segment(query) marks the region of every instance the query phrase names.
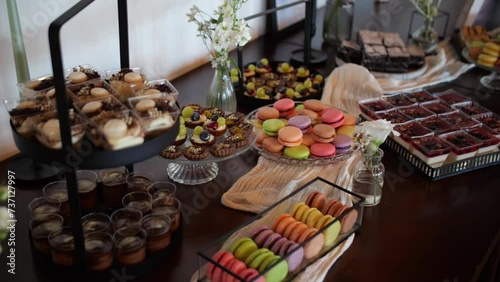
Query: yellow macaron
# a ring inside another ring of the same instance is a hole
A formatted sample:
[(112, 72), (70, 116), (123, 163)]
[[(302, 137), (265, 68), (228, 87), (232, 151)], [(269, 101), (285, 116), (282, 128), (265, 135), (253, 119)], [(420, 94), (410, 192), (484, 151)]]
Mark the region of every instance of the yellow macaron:
[(479, 54), (478, 60), (481, 61), (488, 63), (491, 63), (492, 64), (496, 62), (497, 59), (498, 58), (490, 55), (485, 54), (481, 54), (480, 56)]
[(487, 42), (484, 46), (484, 48), (488, 48), (496, 52), (500, 52), (500, 45), (497, 44), (493, 42)]
[(483, 53), (484, 54), (489, 55), (494, 57), (498, 57), (500, 53), (499, 51), (496, 51), (490, 48), (485, 47), (485, 49), (484, 47), (482, 51)]
[(486, 62), (482, 60), (478, 60), (477, 62), (482, 65), (489, 67), (494, 67), (494, 63), (492, 63)]

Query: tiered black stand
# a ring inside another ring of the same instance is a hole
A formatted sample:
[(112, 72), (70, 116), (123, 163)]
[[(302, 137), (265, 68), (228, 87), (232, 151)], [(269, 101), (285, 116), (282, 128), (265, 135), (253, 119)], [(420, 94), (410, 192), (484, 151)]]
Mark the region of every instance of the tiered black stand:
[[(26, 139), (19, 135), (11, 124), (14, 140), (17, 146), (22, 153), (38, 162), (55, 166), (61, 169), (66, 179), (72, 219), (72, 224), (75, 246), (76, 262), (75, 267), (69, 268), (60, 267), (34, 253), (34, 260), (39, 262), (43, 271), (48, 273), (52, 279), (65, 281), (74, 280), (86, 280), (93, 279), (108, 281), (114, 277), (118, 281), (121, 274), (125, 273), (131, 277), (136, 277), (151, 271), (168, 252), (168, 248), (164, 252), (149, 258), (143, 263), (123, 268), (116, 263), (113, 269), (102, 273), (93, 273), (86, 270), (85, 251), (76, 175), (76, 169), (96, 169), (126, 166), (132, 171), (134, 163), (153, 157), (174, 141), (179, 129), (179, 121), (176, 122), (175, 126), (163, 134), (152, 139), (147, 140), (141, 145), (114, 151), (108, 151), (93, 146), (91, 142), (84, 139), (81, 146), (77, 149), (72, 147), (69, 117), (69, 104), (66, 96), (64, 71), (62, 59), (62, 53), (60, 41), (60, 31), (63, 25), (91, 4), (95, 0), (82, 0), (52, 22), (49, 28), (49, 40), (53, 74), (55, 83), (57, 106), (63, 149), (59, 150), (50, 149), (32, 140)], [(128, 25), (127, 0), (117, 0), (120, 48), (120, 56), (121, 68), (129, 68)]]

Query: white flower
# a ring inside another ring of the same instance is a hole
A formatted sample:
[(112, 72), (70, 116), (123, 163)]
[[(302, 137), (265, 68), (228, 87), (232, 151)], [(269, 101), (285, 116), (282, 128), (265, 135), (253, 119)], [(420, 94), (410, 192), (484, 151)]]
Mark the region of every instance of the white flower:
[(367, 135), (371, 137), (371, 143), (375, 144), (377, 148), (384, 142), (388, 136), (393, 130), (394, 125), (388, 121), (384, 119), (378, 119), (380, 120), (368, 121), (363, 122), (358, 126), (355, 127), (355, 133), (362, 133), (366, 136)]

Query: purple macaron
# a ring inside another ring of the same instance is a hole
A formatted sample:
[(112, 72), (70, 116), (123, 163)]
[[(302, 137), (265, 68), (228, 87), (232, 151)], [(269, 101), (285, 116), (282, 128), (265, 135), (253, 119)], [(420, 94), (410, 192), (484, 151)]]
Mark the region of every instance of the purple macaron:
[(278, 233), (274, 233), (270, 235), (264, 243), (262, 247), (270, 249), (276, 241), (283, 237)]
[(289, 119), (288, 121), (288, 125), (296, 127), (302, 130), (303, 133), (307, 133), (310, 132), (311, 124), (311, 120), (308, 116), (300, 115), (299, 116), (295, 116)]
[(279, 252), (285, 243), (289, 241), (289, 240), (283, 237), (282, 237), (275, 242), (270, 250), (275, 254), (279, 254)]
[(253, 238), (255, 242), (258, 246), (263, 246), (265, 241), (267, 240), (269, 236), (271, 236), (274, 232), (274, 231), (270, 229), (267, 229), (260, 232), (260, 233)]
[(270, 227), (264, 225), (260, 225), (262, 226), (259, 226), (253, 230), (249, 237), (255, 240), (255, 239), (259, 234), (265, 230), (270, 230)]
[(288, 255), (286, 259), (289, 268), (289, 272), (293, 272), (298, 269), (302, 262), (304, 257), (304, 251), (303, 247), (301, 247), (296, 243), (292, 241), (289, 241), (293, 243), (292, 244), (288, 244), (283, 246), (283, 247), (280, 251), (279, 256), (284, 257)]
[(340, 134), (336, 136), (335, 137), (332, 143), (335, 145), (336, 149), (336, 153), (339, 154), (345, 153), (349, 151), (353, 143), (353, 141), (351, 137), (344, 135)]

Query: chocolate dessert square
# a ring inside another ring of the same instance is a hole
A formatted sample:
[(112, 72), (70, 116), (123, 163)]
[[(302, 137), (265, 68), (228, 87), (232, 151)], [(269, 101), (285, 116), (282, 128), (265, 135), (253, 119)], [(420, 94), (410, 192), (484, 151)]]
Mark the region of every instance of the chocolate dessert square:
[(338, 55), (340, 59), (344, 60), (346, 63), (350, 63), (361, 64), (362, 54), (360, 46), (354, 42), (343, 40), (342, 40)]
[(362, 64), (367, 68), (370, 70), (377, 71), (384, 71), (387, 58), (387, 52), (384, 46), (380, 45), (365, 45), (364, 48)]
[(410, 65), (408, 65), (412, 68), (417, 68), (423, 66), (425, 62), (425, 54), (423, 48), (420, 47), (415, 45), (409, 45), (406, 47), (410, 57)]
[(401, 48), (405, 47), (405, 44), (398, 33), (384, 33), (382, 34), (383, 38), (383, 44), (387, 47), (401, 47)]
[(382, 38), (380, 34), (381, 33), (377, 31), (361, 30), (359, 32), (359, 39), (362, 45), (368, 45), (366, 44), (377, 45), (383, 45)]
[(388, 72), (400, 73), (409, 71), (408, 70), (409, 64), (409, 55), (404, 48), (396, 47), (388, 47), (387, 50), (388, 57), (388, 61), (386, 65), (385, 71)]

